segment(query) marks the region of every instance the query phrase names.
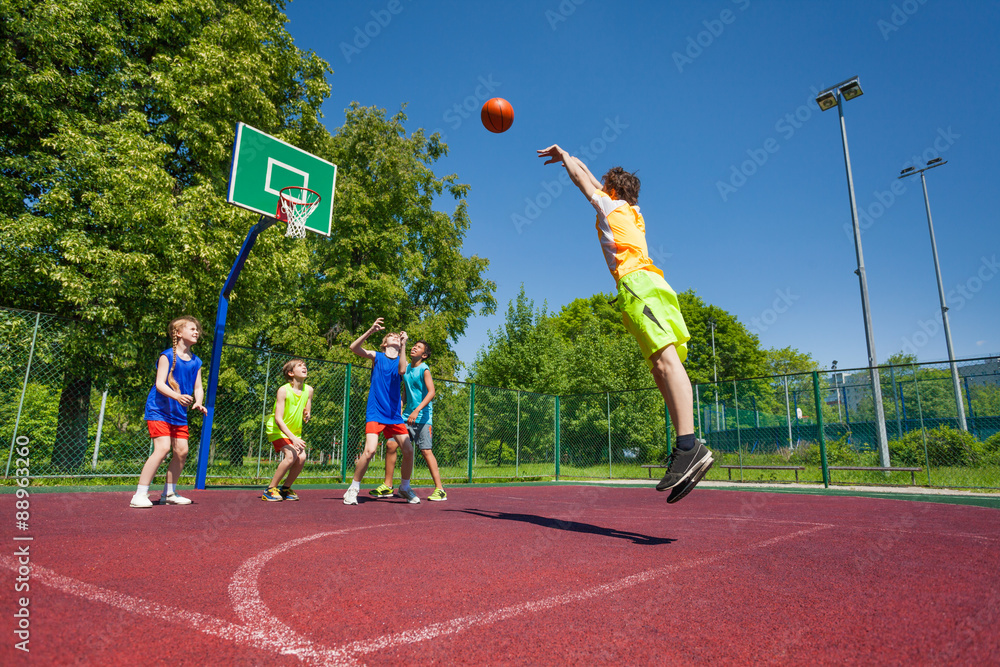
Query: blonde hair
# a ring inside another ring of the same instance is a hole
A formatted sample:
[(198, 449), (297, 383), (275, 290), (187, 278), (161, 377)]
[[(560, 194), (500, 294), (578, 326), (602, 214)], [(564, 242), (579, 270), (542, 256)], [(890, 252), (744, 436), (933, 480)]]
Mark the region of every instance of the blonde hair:
[(396, 332), (387, 332), (384, 337), (380, 345), (380, 350), (384, 351), (388, 344), (388, 340), (390, 336), (396, 336), (397, 342), (401, 342), (400, 333)]
[(295, 365), (306, 362), (302, 359), (296, 359), (292, 359), (284, 364), (282, 368), (283, 375), (287, 381), (289, 375), (292, 371)]
[(177, 357), (177, 346), (180, 337), (179, 333), (182, 323), (187, 322), (192, 322), (197, 328), (200, 335), (202, 331), (202, 327), (200, 321), (196, 318), (192, 316), (182, 316), (172, 320), (168, 326), (168, 335), (171, 339), (173, 356), (167, 379), (168, 385), (175, 391), (180, 391), (179, 385), (173, 376), (173, 372), (176, 365)]

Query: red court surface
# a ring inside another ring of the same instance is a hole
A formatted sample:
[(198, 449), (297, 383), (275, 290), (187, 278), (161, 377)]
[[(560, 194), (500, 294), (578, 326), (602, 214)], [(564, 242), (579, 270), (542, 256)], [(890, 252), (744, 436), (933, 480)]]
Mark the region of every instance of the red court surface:
[(448, 502), (409, 505), (398, 499), (342, 505), (343, 489), (303, 489), (300, 502), (264, 503), (253, 490), (185, 491), (195, 505), (129, 509), (129, 493), (40, 493), (31, 495), (30, 593), (15, 593), (16, 567), (13, 495), (0, 496), (1, 513), (11, 525), (0, 559), (3, 628), (0, 664), (29, 664), (14, 647), (13, 620), (17, 596), (30, 595), (30, 663), (68, 665), (371, 665), (816, 664), (1000, 664), (1000, 510), (899, 500), (699, 489), (675, 506), (651, 489), (580, 486), (512, 486), (450, 489)]

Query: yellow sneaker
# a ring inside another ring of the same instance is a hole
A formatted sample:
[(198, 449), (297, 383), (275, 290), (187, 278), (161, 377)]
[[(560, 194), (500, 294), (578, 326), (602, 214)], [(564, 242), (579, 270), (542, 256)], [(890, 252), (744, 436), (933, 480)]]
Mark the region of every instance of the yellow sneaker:
[(370, 496), (374, 498), (391, 498), (393, 495), (393, 487), (383, 484), (369, 491)]

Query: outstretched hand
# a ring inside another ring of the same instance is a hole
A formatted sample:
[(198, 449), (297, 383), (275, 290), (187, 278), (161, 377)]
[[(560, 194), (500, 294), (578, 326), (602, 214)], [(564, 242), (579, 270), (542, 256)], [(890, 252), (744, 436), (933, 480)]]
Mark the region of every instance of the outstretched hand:
[(549, 159), (544, 163), (545, 165), (553, 163), (563, 162), (567, 156), (566, 152), (556, 144), (553, 145), (545, 149), (537, 149), (538, 157), (548, 157)]
[(370, 329), (373, 333), (384, 330), (383, 322), (384, 318), (380, 317), (375, 320), (375, 321)]

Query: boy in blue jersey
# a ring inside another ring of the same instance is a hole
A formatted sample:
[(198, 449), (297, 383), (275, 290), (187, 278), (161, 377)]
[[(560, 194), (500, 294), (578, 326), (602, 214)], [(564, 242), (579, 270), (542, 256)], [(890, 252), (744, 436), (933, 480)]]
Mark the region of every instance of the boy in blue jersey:
[(384, 330), (383, 318), (377, 318), (371, 327), (350, 345), (351, 351), (359, 357), (373, 361), (371, 379), (366, 411), (366, 437), (364, 449), (358, 458), (353, 480), (343, 499), (344, 504), (356, 506), (361, 481), (377, 448), (379, 434), (384, 432), (387, 439), (394, 438), (403, 449), (402, 480), (399, 494), (411, 504), (419, 504), (419, 500), (410, 488), (410, 479), (413, 467), (413, 449), (401, 413), (400, 381), (406, 370), (405, 355), (401, 354), (407, 339), (406, 332), (386, 334), (379, 352), (362, 348), (363, 343), (372, 333)]
[[(447, 499), (447, 495), (443, 488), (436, 459), (432, 450), (432, 418), (433, 408), (432, 401), (435, 396), (435, 388), (431, 372), (425, 362), (430, 357), (430, 346), (425, 340), (418, 340), (410, 349), (410, 361), (403, 376), (405, 399), (403, 417), (406, 421), (409, 438), (420, 451), (426, 462), (435, 486), (434, 490), (427, 499), (431, 501), (443, 501)], [(394, 441), (386, 441), (386, 471), (384, 484), (369, 492), (373, 497), (380, 498), (391, 497), (393, 492), (392, 483), (397, 448)]]

